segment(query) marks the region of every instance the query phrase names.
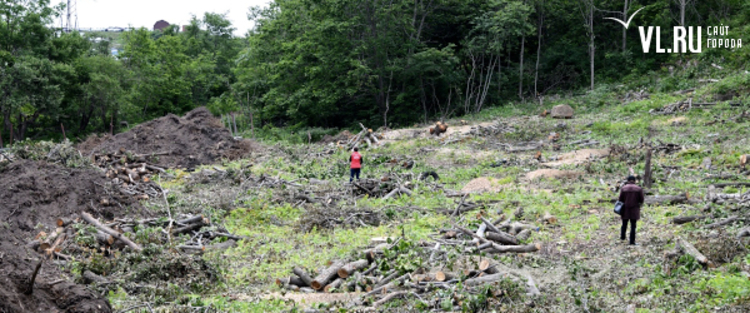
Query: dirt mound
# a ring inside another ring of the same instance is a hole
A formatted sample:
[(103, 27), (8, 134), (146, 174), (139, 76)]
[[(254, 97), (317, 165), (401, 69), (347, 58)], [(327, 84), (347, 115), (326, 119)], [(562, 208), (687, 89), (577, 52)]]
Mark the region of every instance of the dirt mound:
[[(111, 190), (105, 190), (107, 184), (103, 174), (91, 169), (73, 169), (38, 161), (23, 160), (11, 164), (0, 171), (0, 217), (4, 221), (0, 228), (0, 307), (0, 312), (56, 312), (61, 310), (67, 312), (111, 312), (107, 299), (102, 298), (83, 286), (74, 284), (66, 280), (61, 281), (61, 273), (57, 266), (49, 262), (43, 264), (36, 281), (32, 295), (24, 295), (23, 291), (27, 288), (28, 281), (41, 255), (25, 247), (25, 244), (42, 231), (51, 232), (56, 226), (56, 219), (79, 214), (84, 210), (91, 212), (98, 216), (113, 217), (128, 209), (140, 210), (140, 206), (132, 197), (122, 196)], [(112, 203), (118, 203), (123, 206), (95, 207), (91, 211), (91, 205), (97, 205), (102, 198), (107, 198)]]
[(533, 180), (542, 177), (546, 178), (565, 179), (575, 178), (581, 175), (582, 173), (574, 171), (566, 171), (554, 169), (541, 169), (527, 173), (526, 177), (531, 180)]
[(174, 168), (190, 168), (200, 165), (213, 163), (223, 157), (231, 160), (243, 157), (253, 149), (253, 143), (248, 140), (235, 140), (227, 129), (205, 108), (201, 107), (189, 112), (183, 118), (172, 114), (139, 125), (127, 132), (108, 137), (101, 143), (94, 145), (90, 141), (101, 140), (96, 137), (91, 137), (85, 142), (77, 146), (85, 153), (114, 153), (123, 149), (137, 154), (152, 155), (149, 161), (165, 167)]
[(545, 166), (554, 168), (563, 165), (572, 165), (585, 163), (590, 160), (610, 155), (610, 149), (582, 149), (571, 152), (563, 154), (553, 159), (553, 161), (542, 164)]
[(481, 177), (472, 180), (463, 187), (461, 191), (464, 193), (473, 193), (494, 192), (498, 192), (502, 190), (502, 186), (498, 183), (496, 179), (490, 178)]

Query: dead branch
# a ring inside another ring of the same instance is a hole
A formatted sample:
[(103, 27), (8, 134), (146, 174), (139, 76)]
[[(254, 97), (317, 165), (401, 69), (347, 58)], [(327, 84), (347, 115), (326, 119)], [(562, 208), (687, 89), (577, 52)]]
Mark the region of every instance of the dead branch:
[(99, 221), (89, 214), (85, 212), (82, 212), (81, 215), (84, 220), (97, 228), (119, 240), (126, 244), (135, 251), (139, 252), (143, 250), (141, 247), (129, 239), (118, 232), (106, 226), (102, 225)]

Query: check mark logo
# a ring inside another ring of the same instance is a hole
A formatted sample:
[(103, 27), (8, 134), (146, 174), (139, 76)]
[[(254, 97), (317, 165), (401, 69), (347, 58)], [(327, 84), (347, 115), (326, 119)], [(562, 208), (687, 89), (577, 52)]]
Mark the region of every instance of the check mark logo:
[(627, 23), (619, 19), (611, 17), (606, 17), (603, 19), (610, 19), (615, 21), (621, 24), (627, 29), (628, 29), (630, 24), (632, 20), (638, 12), (644, 9), (646, 7), (644, 7), (634, 12), (628, 20)]

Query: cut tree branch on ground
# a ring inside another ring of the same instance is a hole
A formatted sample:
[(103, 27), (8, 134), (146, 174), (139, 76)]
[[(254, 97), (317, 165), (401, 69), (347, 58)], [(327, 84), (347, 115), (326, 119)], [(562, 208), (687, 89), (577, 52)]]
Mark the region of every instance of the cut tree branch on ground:
[(707, 265), (708, 264), (708, 260), (700, 251), (695, 248), (692, 244), (680, 237), (678, 237), (677, 241), (679, 244), (683, 252), (687, 254), (692, 256), (696, 261), (703, 265)]
[(711, 224), (705, 225), (704, 228), (711, 229), (725, 225), (726, 225), (730, 224), (738, 220), (738, 217), (736, 216), (732, 216), (730, 217), (725, 219), (721, 221), (716, 222)]
[(675, 224), (679, 225), (691, 222), (697, 220), (704, 219), (708, 217), (707, 215), (697, 215), (693, 216), (690, 216), (676, 217), (672, 219), (672, 223)]
[(141, 247), (129, 239), (118, 232), (106, 226), (101, 224), (99, 221), (89, 214), (85, 212), (82, 212), (81, 215), (84, 220), (95, 227), (121, 241), (127, 245), (132, 249), (138, 252), (142, 251)]
[(321, 290), (330, 280), (338, 274), (338, 270), (342, 268), (346, 264), (342, 261), (335, 261), (331, 266), (324, 270), (317, 276), (313, 279), (310, 285), (313, 289), (317, 290)]

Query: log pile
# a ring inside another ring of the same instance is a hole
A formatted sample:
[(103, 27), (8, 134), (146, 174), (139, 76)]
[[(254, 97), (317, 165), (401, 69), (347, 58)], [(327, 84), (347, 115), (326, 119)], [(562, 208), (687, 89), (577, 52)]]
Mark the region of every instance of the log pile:
[(381, 179), (360, 179), (352, 182), (352, 191), (357, 195), (367, 195), (371, 197), (376, 197), (391, 198), (402, 194), (411, 195), (412, 191), (404, 186), (400, 185), (397, 181), (389, 179), (385, 180)]
[[(86, 212), (82, 212), (80, 216), (57, 219), (56, 229), (50, 233), (41, 232), (31, 241), (26, 244), (27, 248), (42, 253), (47, 257), (70, 260), (71, 256), (65, 252), (66, 248), (72, 253), (80, 252), (83, 247), (77, 246), (76, 242), (88, 242), (87, 248), (94, 248), (99, 251), (111, 254), (112, 251), (127, 249), (138, 252), (144, 249), (129, 237), (136, 229), (151, 228), (162, 228), (162, 235), (149, 239), (167, 243), (173, 238), (180, 235), (187, 235), (189, 239), (177, 248), (186, 253), (202, 253), (207, 250), (216, 249), (227, 249), (243, 238), (226, 232), (218, 231), (205, 231), (201, 228), (210, 225), (210, 221), (202, 215), (191, 216), (178, 220), (167, 220), (154, 218), (138, 220), (130, 219), (117, 219), (107, 222), (103, 222)], [(84, 228), (78, 225), (84, 223), (92, 226), (96, 231), (92, 233), (81, 232), (76, 230)], [(210, 244), (210, 240), (226, 237), (227, 241), (216, 244)]]
[[(151, 154), (135, 154), (120, 148), (119, 153), (96, 154), (92, 155), (92, 163), (104, 171), (106, 177), (112, 180), (113, 185), (118, 186), (121, 192), (135, 197), (140, 200), (146, 200), (160, 195), (160, 188), (152, 182), (152, 176), (158, 174), (166, 174), (165, 168), (150, 161), (151, 159), (160, 155), (167, 155), (169, 152)], [(100, 204), (103, 206), (113, 205), (103, 198)]]
[[(535, 296), (540, 294), (533, 278), (527, 274), (510, 269), (490, 259), (484, 259), (478, 264), (478, 268), (462, 270), (448, 270), (443, 267), (430, 267), (445, 263), (451, 254), (462, 250), (465, 258), (470, 258), (480, 252), (491, 253), (532, 253), (540, 250), (540, 244), (523, 244), (532, 230), (537, 228), (533, 225), (500, 217), (493, 221), (479, 215), (477, 229), (471, 229), (453, 223), (453, 229), (442, 230), (443, 237), (432, 237), (432, 241), (424, 241), (408, 243), (409, 249), (398, 248), (405, 239), (401, 238), (382, 244), (383, 238), (373, 239), (373, 246), (363, 250), (359, 259), (335, 260), (315, 273), (299, 267), (291, 268), (292, 276), (276, 279), (275, 283), (280, 287), (295, 292), (361, 292), (366, 301), (372, 298), (371, 305), (377, 307), (393, 299), (407, 295), (419, 295), (435, 289), (451, 289), (461, 282), (469, 292), (482, 290), (479, 287), (505, 280), (515, 281), (525, 288), (528, 295)], [(425, 267), (409, 271), (398, 270), (399, 266), (390, 263), (399, 259), (399, 253), (416, 252), (423, 256)]]
[(664, 115), (673, 114), (679, 112), (686, 112), (693, 108), (692, 97), (687, 100), (679, 101), (675, 103), (669, 104), (664, 107), (660, 109), (653, 109), (648, 112), (655, 115)]

